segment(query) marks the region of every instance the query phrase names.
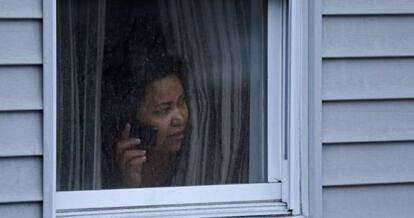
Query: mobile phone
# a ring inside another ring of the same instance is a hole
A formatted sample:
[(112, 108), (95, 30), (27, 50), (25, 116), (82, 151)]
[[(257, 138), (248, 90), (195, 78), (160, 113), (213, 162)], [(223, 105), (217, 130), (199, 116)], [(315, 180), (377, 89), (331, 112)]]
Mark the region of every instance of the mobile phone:
[(131, 129), (130, 136), (140, 138), (141, 142), (138, 146), (137, 144), (138, 149), (144, 150), (148, 150), (152, 147), (155, 146), (157, 137), (158, 130), (152, 126), (151, 125), (135, 120), (137, 121), (131, 122)]

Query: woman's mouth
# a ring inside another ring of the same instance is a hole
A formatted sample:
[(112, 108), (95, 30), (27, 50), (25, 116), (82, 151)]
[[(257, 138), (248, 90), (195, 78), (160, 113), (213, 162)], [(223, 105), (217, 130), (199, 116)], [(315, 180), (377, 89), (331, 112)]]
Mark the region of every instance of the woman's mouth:
[(179, 140), (184, 138), (184, 131), (181, 131), (174, 133), (167, 136), (169, 138), (175, 140)]

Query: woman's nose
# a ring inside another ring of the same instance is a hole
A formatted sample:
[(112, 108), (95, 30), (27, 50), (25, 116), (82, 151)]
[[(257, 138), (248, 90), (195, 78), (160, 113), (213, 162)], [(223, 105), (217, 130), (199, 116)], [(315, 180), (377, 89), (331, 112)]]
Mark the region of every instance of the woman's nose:
[(172, 118), (172, 120), (171, 121), (173, 126), (178, 126), (183, 125), (186, 121), (187, 114), (186, 116), (187, 111), (185, 110), (176, 108), (174, 111)]

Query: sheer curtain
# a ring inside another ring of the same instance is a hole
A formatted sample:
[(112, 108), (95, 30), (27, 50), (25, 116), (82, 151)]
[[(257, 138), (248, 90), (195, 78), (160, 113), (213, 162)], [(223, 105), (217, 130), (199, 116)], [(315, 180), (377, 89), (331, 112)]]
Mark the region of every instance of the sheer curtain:
[(62, 0), (58, 2), (58, 21), (58, 62), (58, 108), (59, 114), (58, 118), (57, 175), (57, 189), (62, 191), (69, 190), (97, 189), (101, 188), (101, 108), (101, 82), (103, 61), (106, 0)]
[(188, 162), (184, 163), (186, 170), (182, 172), (185, 184), (215, 184), (248, 182), (249, 125), (250, 101), (249, 93), (250, 65), (250, 1), (236, 0), (211, 0), (207, 1), (195, 0), (159, 0), (163, 30), (170, 50), (177, 52), (184, 58), (188, 65), (189, 71), (188, 77), (190, 97), (190, 108), (192, 132), (188, 157)]

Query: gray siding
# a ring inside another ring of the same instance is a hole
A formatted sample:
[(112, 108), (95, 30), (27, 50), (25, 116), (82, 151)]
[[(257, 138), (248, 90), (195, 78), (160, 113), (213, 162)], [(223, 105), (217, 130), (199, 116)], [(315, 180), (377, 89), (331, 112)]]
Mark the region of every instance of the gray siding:
[(0, 95), (0, 110), (42, 110), (42, 70), (41, 66), (0, 66), (0, 93), (4, 93)]
[(414, 1), (410, 0), (356, 0), (323, 0), (323, 13), (326, 15), (333, 14), (331, 15), (348, 14), (354, 15), (357, 14), (361, 14), (365, 15), (370, 14), (374, 15), (379, 14), (409, 14), (414, 12)]
[(41, 204), (39, 203), (16, 203), (12, 204), (1, 204), (0, 207), (0, 215), (7, 215), (7, 218), (24, 218), (28, 217), (33, 218), (41, 218), (42, 216), (42, 211)]
[(42, 179), (43, 175), (42, 126), (43, 115), (42, 88), (42, 0), (0, 0), (0, 103), (0, 171), (2, 175), (0, 179), (0, 217), (32, 217), (37, 218), (42, 216)]
[(0, 179), (0, 187), (2, 187), (0, 190), (0, 202), (6, 203), (25, 202), (42, 201), (42, 157), (26, 157), (22, 158), (18, 157), (14, 157), (12, 158), (0, 158), (0, 172), (2, 172), (2, 175)]
[(324, 74), (322, 83), (324, 88), (322, 98), (325, 100), (340, 100), (389, 99), (400, 99), (404, 98), (411, 99), (414, 95), (414, 86), (412, 82), (414, 81), (414, 58), (365, 58), (361, 59), (355, 58), (347, 58), (343, 59), (324, 59), (323, 70)]
[(322, 67), (322, 95), (323, 101), (322, 122), (323, 160), (323, 210), (325, 218), (365, 217), (412, 217), (414, 209), (411, 205), (414, 199), (414, 120), (414, 2), (410, 0), (387, 1), (383, 0), (323, 0)]
[(2, 133), (2, 137), (0, 137), (0, 157), (19, 156), (31, 156), (35, 155), (37, 156), (42, 155), (42, 113), (39, 111), (34, 111), (14, 112), (4, 111), (0, 113), (0, 132)]
[(390, 56), (412, 56), (414, 53), (414, 15), (362, 16), (332, 16), (323, 17), (323, 49), (322, 56), (328, 58), (361, 57)]
[(332, 145), (328, 144), (324, 146), (323, 154), (324, 158), (323, 171), (324, 178), (323, 183), (326, 186), (353, 185), (385, 184), (388, 183), (409, 183), (414, 181), (414, 142), (387, 142), (383, 143), (361, 143), (339, 144)]
[(19, 1), (13, 0), (0, 0), (0, 18), (34, 18), (32, 19), (38, 18), (42, 18), (42, 0), (17, 0)]
[(42, 64), (42, 20), (26, 19), (2, 19), (0, 22), (0, 34), (2, 37), (0, 41), (0, 64), (28, 65), (29, 64)]
[(337, 101), (333, 102), (325, 101), (323, 105), (322, 130), (322, 139), (324, 143), (363, 142), (414, 140), (414, 100), (370, 100), (368, 101)]
[(324, 195), (324, 217), (337, 218), (363, 218), (368, 217), (376, 218), (380, 217), (393, 218), (412, 218), (414, 213), (414, 208), (412, 205), (414, 193), (414, 185), (410, 184), (387, 184), (385, 185), (357, 186), (347, 186), (331, 188), (325, 188), (323, 193)]
[[(322, 115), (323, 163), (323, 206), (325, 218), (358, 217), (412, 217), (414, 209), (411, 205), (414, 199), (414, 90), (414, 2), (410, 0), (323, 0), (323, 82), (323, 111)], [(0, 103), (0, 169), (2, 173), (0, 180), (0, 215), (7, 214), (7, 217), (41, 217), (42, 209), (42, 104), (42, 0), (0, 0)]]

